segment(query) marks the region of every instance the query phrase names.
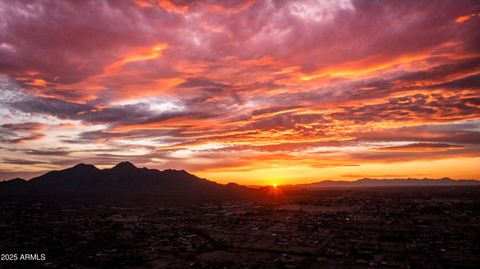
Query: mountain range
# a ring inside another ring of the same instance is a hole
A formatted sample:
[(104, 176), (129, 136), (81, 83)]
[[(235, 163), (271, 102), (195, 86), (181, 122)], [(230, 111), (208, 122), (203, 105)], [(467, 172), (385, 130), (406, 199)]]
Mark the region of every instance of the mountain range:
[(240, 199), (256, 197), (259, 191), (232, 183), (225, 185), (197, 177), (183, 170), (175, 170), (169, 169), (161, 171), (156, 169), (140, 168), (129, 162), (122, 162), (109, 169), (99, 169), (93, 165), (81, 163), (69, 168), (62, 170), (51, 171), (27, 181), (19, 178), (0, 182), (0, 197), (7, 199), (14, 198), (84, 199), (119, 200), (127, 199), (138, 200), (181, 201)]
[[(29, 180), (18, 178), (6, 181), (0, 182), (0, 199), (7, 200), (22, 198), (31, 199), (73, 199), (86, 200), (90, 199), (99, 200), (152, 200), (172, 202), (179, 201), (186, 201), (242, 199), (253, 199), (265, 197), (272, 194), (276, 197), (282, 192), (272, 191), (273, 187), (267, 187), (253, 188), (231, 183), (224, 185), (195, 176), (183, 170), (177, 170), (169, 169), (161, 171), (156, 169), (140, 168), (129, 162), (121, 162), (111, 168), (105, 169), (100, 169), (90, 164), (81, 163), (67, 169), (51, 171)], [(288, 185), (281, 186), (280, 190), (301, 189), (310, 190), (336, 188), (422, 186), (480, 186), (480, 181), (474, 180), (454, 180), (449, 178), (435, 179), (380, 179), (365, 178), (354, 181), (337, 181), (327, 180), (308, 184)]]
[(410, 187), (433, 186), (480, 186), (480, 180), (464, 179), (457, 180), (448, 178), (434, 179), (422, 178), (424, 179), (410, 178), (381, 179), (369, 178), (363, 178), (355, 181), (343, 181), (325, 180), (323, 181), (305, 184), (288, 185), (288, 188), (303, 189), (309, 189), (342, 188), (353, 188), (360, 187), (358, 188), (375, 187), (405, 187), (412, 186)]

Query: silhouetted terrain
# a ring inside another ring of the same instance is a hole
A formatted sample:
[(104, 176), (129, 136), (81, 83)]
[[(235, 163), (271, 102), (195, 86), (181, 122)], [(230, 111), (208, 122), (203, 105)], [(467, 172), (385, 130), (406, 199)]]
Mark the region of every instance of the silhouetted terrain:
[(93, 165), (81, 163), (72, 167), (62, 170), (51, 171), (43, 175), (27, 180), (16, 178), (11, 180), (0, 182), (0, 199), (8, 200), (13, 199), (77, 199), (122, 201), (123, 200), (150, 200), (170, 202), (188, 201), (249, 199), (278, 198), (289, 194), (288, 190), (310, 190), (339, 188), (400, 187), (404, 186), (419, 187), (448, 186), (480, 186), (480, 181), (472, 180), (455, 180), (447, 178), (439, 179), (374, 179), (366, 178), (353, 181), (333, 181), (329, 180), (307, 184), (287, 185), (280, 187), (285, 193), (274, 191), (272, 187), (252, 188), (232, 183), (224, 185), (195, 176), (183, 170), (175, 170), (169, 169), (161, 171), (155, 169), (139, 168), (129, 162), (122, 162), (109, 169), (99, 169)]
[(100, 169), (90, 164), (80, 164), (64, 170), (52, 171), (27, 181), (18, 178), (0, 183), (0, 252), (8, 254), (0, 264), (14, 268), (479, 268), (480, 240), (478, 220), (480, 216), (479, 203), (480, 183), (474, 180), (430, 179), (363, 179), (351, 182), (327, 181), (293, 186), (249, 188), (235, 184), (224, 185), (200, 178), (181, 170), (163, 170), (139, 168), (128, 162), (122, 162), (109, 169)]
[[(436, 269), (459, 268), (480, 268), (480, 187), (461, 186), (457, 187), (383, 188), (322, 190), (301, 192), (287, 199), (258, 202), (242, 201), (186, 204), (180, 205), (161, 205), (156, 202), (139, 203), (128, 201), (112, 203), (95, 203), (55, 201), (51, 202), (0, 202), (0, 253), (17, 254), (9, 260), (0, 261), (0, 268), (126, 268), (335, 268), (427, 268)], [(37, 254), (36, 260), (22, 260), (20, 254)]]
[(128, 162), (122, 162), (110, 169), (99, 169), (93, 165), (82, 163), (67, 169), (49, 172), (45, 174), (27, 181), (19, 178), (0, 183), (0, 194), (3, 199), (15, 198), (52, 199), (84, 199), (117, 200), (132, 199), (139, 200), (184, 201), (253, 198), (259, 191), (235, 184), (222, 185), (208, 180), (197, 177), (183, 170), (166, 170), (160, 171), (155, 169), (139, 168)]
[(308, 189), (337, 188), (344, 188), (367, 187), (406, 187), (410, 186), (414, 187), (429, 186), (431, 187), (436, 186), (480, 186), (480, 181), (476, 180), (456, 180), (448, 178), (436, 179), (418, 179), (414, 178), (400, 179), (380, 179), (364, 178), (354, 181), (338, 181), (328, 180), (306, 184), (291, 185), (285, 186), (285, 188)]

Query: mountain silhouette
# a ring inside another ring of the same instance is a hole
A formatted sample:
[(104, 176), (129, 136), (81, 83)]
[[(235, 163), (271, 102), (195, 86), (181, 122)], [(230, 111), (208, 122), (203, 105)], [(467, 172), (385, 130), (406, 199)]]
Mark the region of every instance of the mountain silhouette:
[(49, 199), (94, 199), (117, 200), (131, 199), (136, 200), (183, 201), (236, 199), (253, 198), (258, 195), (258, 191), (236, 184), (230, 184), (224, 185), (200, 178), (185, 171), (169, 169), (161, 171), (156, 169), (139, 168), (129, 162), (122, 162), (109, 169), (99, 169), (93, 165), (81, 163), (69, 168), (62, 170), (51, 171), (27, 181), (22, 179), (16, 179), (0, 182), (0, 196), (6, 199), (16, 198)]
[[(90, 164), (81, 163), (67, 169), (51, 171), (29, 180), (18, 178), (6, 181), (0, 182), (0, 199), (4, 200), (21, 199), (45, 199), (106, 200), (124, 201), (133, 200), (155, 200), (168, 202), (209, 200), (213, 201), (235, 199), (248, 199), (265, 198), (273, 193), (270, 187), (260, 188), (255, 189), (232, 183), (224, 185), (198, 177), (183, 170), (168, 169), (161, 171), (156, 169), (140, 168), (129, 162), (121, 162), (111, 168), (105, 169), (100, 169)], [(291, 185), (282, 186), (282, 189), (301, 189), (312, 190), (326, 188), (382, 187), (421, 186), (461, 186), (480, 185), (480, 181), (472, 180), (454, 180), (449, 178), (435, 179), (417, 179), (413, 178), (401, 179), (380, 179), (364, 178), (354, 181), (335, 181), (329, 180), (307, 184)]]
[(367, 178), (363, 178), (358, 180), (352, 181), (340, 181), (328, 180), (306, 184), (292, 185), (287, 186), (292, 188), (311, 189), (334, 188), (343, 188), (366, 187), (398, 187), (419, 186), (417, 187), (426, 186), (480, 186), (480, 181), (476, 180), (470, 179), (457, 180), (448, 178), (434, 179), (423, 178), (423, 179), (412, 178), (398, 179), (383, 179)]

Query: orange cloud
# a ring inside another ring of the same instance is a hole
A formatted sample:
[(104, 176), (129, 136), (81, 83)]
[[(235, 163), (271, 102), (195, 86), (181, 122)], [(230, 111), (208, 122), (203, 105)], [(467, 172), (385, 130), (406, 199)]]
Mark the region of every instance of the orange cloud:
[(463, 23), (479, 15), (479, 13), (473, 13), (473, 14), (461, 16), (456, 19), (455, 22), (458, 23)]
[(162, 51), (163, 51), (169, 46), (165, 43), (159, 43), (151, 47), (141, 47), (135, 48), (124, 55), (110, 65), (105, 68), (105, 73), (110, 74), (129, 63), (140, 61), (145, 61), (152, 60), (156, 59), (161, 56)]
[(43, 87), (47, 85), (47, 82), (45, 80), (41, 79), (35, 79), (31, 82), (26, 83), (33, 86)]
[(189, 11), (189, 6), (187, 5), (178, 5), (169, 0), (137, 0), (136, 2), (138, 6), (142, 7), (143, 8), (150, 8), (156, 6), (158, 6), (168, 12), (172, 12), (184, 14)]

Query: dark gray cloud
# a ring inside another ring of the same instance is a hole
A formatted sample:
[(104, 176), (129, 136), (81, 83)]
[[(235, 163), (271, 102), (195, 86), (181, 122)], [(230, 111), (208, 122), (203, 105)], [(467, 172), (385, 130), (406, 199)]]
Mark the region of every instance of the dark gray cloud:
[(49, 156), (66, 156), (70, 154), (71, 152), (66, 148), (49, 148), (45, 149), (34, 149), (26, 150), (23, 152), (29, 155)]
[(463, 148), (463, 146), (444, 143), (430, 143), (421, 142), (417, 143), (413, 143), (399, 146), (393, 146), (377, 148), (380, 150), (404, 150), (406, 151), (411, 150), (415, 150), (422, 149), (420, 150), (437, 149), (454, 149)]
[(376, 132), (372, 131), (361, 132), (361, 131), (353, 133), (358, 141), (412, 141), (436, 143), (449, 143), (462, 145), (467, 144), (472, 144), (476, 145), (480, 144), (480, 132), (466, 128), (460, 124), (448, 124), (444, 125), (425, 125), (393, 128), (386, 130), (380, 130)]
[(11, 108), (27, 113), (36, 114), (45, 114), (55, 116), (62, 119), (76, 119), (79, 115), (79, 113), (86, 112), (94, 108), (93, 106), (71, 102), (66, 101), (59, 99), (54, 98), (36, 97), (32, 97), (21, 101), (17, 101), (9, 104)]
[(49, 162), (40, 161), (36, 160), (20, 159), (8, 158), (3, 158), (3, 161), (4, 163), (22, 165), (31, 165), (44, 164)]
[(432, 94), (428, 95), (422, 94), (416, 94), (403, 97), (391, 98), (385, 102), (380, 104), (350, 107), (344, 107), (344, 112), (335, 113), (331, 115), (337, 119), (354, 121), (358, 123), (389, 120), (406, 121), (423, 121), (427, 120), (436, 121), (454, 121), (460, 119), (476, 118), (480, 117), (480, 110), (475, 103), (480, 102), (480, 97), (466, 97), (462, 94), (458, 94), (446, 97), (439, 94)]
[(18, 123), (4, 124), (0, 126), (0, 142), (10, 144), (17, 144), (29, 141), (37, 140), (46, 136), (42, 132), (47, 126), (47, 125), (35, 122), (27, 122), (23, 123)]

